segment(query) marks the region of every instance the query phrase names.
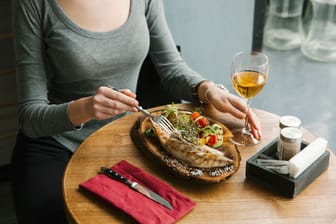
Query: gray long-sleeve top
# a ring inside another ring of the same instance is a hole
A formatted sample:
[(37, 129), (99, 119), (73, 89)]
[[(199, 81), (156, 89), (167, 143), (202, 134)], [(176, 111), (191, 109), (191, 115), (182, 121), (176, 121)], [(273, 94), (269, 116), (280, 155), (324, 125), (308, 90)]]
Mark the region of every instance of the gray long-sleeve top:
[(205, 79), (189, 68), (178, 53), (165, 19), (162, 0), (131, 0), (131, 7), (128, 20), (117, 29), (107, 32), (95, 32), (84, 29), (73, 22), (65, 13), (55, 0), (16, 0), (14, 25), (15, 33), (16, 68), (18, 85), (18, 112), (20, 129), (29, 137), (51, 136), (70, 150), (74, 151), (84, 139), (94, 131), (121, 115), (103, 121), (93, 120), (87, 122), (81, 130), (75, 130), (67, 115), (67, 109), (69, 102), (78, 98), (93, 95), (99, 86), (110, 85), (119, 88), (126, 88), (135, 91), (140, 68), (148, 52), (159, 72), (161, 81), (172, 95), (187, 100), (191, 100), (191, 87)]

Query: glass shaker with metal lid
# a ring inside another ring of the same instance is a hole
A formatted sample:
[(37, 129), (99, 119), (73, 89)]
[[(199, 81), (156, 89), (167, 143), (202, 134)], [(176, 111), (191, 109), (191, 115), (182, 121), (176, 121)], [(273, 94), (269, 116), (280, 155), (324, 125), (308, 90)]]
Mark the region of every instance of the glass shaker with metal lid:
[[(279, 159), (283, 159), (287, 157), (288, 156), (284, 156), (284, 152), (281, 148), (282, 139), (281, 138), (281, 130), (288, 127), (293, 127), (299, 129), (301, 129), (301, 121), (298, 117), (290, 115), (288, 115), (280, 117), (279, 122), (279, 126), (280, 130), (278, 142), (277, 149), (277, 154)], [(285, 132), (284, 136), (282, 137), (286, 138), (286, 136), (288, 137)], [(300, 131), (302, 132), (303, 131), (299, 130)], [(300, 143), (301, 145), (301, 140)]]
[(296, 127), (287, 127), (282, 129), (281, 129), (280, 133), (279, 146), (279, 154), (280, 160), (288, 160), (298, 153), (300, 152), (302, 139), (303, 134), (301, 129)]

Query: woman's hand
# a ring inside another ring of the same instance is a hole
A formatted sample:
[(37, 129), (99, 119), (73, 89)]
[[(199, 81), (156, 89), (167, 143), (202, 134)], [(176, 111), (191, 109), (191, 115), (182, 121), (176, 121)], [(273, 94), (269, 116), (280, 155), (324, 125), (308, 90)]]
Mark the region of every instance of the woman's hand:
[(129, 90), (125, 89), (118, 91), (112, 89), (112, 88), (104, 86), (100, 86), (95, 95), (79, 99), (74, 101), (69, 104), (68, 111), (68, 115), (70, 120), (73, 124), (75, 126), (79, 125), (93, 119), (99, 120), (103, 120), (128, 111), (137, 112), (138, 101), (135, 99), (136, 95)]
[[(222, 112), (226, 112), (231, 114), (235, 117), (239, 119), (244, 119), (246, 116), (247, 107), (245, 101), (239, 97), (221, 89), (217, 87), (211, 82), (203, 82), (198, 89), (198, 95), (200, 100), (204, 102), (210, 103), (218, 110)], [(247, 114), (252, 133), (255, 138), (261, 139), (261, 129), (260, 125), (259, 120), (253, 111), (249, 110)]]

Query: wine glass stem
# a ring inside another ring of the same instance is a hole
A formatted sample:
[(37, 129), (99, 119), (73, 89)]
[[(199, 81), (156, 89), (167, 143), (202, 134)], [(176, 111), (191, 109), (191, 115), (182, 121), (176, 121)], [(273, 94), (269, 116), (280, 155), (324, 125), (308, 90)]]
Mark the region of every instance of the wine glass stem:
[(250, 103), (251, 103), (250, 99), (246, 99), (246, 105), (247, 107), (245, 119), (244, 131), (249, 132), (251, 131), (250, 124), (249, 126), (248, 116), (250, 108)]

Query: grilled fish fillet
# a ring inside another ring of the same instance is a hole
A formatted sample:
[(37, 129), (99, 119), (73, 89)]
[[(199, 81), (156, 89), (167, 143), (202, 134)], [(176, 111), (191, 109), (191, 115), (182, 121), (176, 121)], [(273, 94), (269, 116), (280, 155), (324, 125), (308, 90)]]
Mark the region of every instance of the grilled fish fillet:
[(199, 146), (201, 145), (196, 145), (189, 142), (182, 138), (181, 134), (178, 132), (168, 135), (157, 123), (150, 119), (153, 126), (156, 134), (158, 138), (164, 149), (174, 156), (176, 158), (192, 166), (202, 168), (208, 168), (221, 167), (231, 165), (233, 161), (225, 156), (223, 152), (217, 150), (205, 145)]

